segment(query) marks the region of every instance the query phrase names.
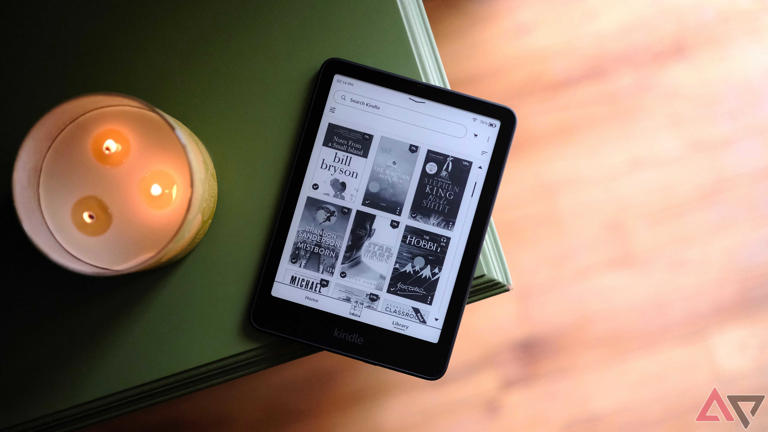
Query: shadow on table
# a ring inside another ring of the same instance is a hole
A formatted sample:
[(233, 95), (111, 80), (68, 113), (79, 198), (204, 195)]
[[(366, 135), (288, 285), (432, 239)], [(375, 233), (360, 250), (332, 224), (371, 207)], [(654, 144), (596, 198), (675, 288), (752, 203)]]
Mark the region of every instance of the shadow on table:
[[(46, 258), (28, 239), (17, 218), (10, 193), (2, 196), (2, 226), (6, 227), (5, 248), (10, 252), (4, 260), (6, 275), (2, 290), (3, 298), (0, 308), (0, 341), (3, 353), (0, 363), (0, 383), (14, 389), (14, 400), (3, 404), (3, 409), (22, 409), (29, 404), (28, 398), (38, 399), (54, 392), (62, 386), (72, 385), (72, 376), (82, 379), (88, 376), (88, 367), (99, 355), (99, 347), (107, 343), (117, 327), (130, 325), (130, 318), (137, 312), (148, 293), (162, 289), (163, 282), (175, 270), (173, 265), (154, 270), (112, 278), (82, 276), (60, 267)], [(56, 374), (45, 373), (55, 364)]]

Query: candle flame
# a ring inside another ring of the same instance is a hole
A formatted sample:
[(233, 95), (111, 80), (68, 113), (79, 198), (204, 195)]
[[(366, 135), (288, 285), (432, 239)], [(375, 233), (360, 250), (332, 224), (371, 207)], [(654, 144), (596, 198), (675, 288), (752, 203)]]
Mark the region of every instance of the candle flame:
[(91, 139), (91, 151), (92, 155), (97, 162), (106, 166), (118, 166), (124, 163), (128, 159), (131, 148), (131, 144), (126, 134), (120, 130), (115, 128), (108, 128), (98, 131)]
[(150, 193), (151, 195), (156, 197), (163, 193), (163, 189), (162, 188), (159, 184), (155, 183), (154, 185), (153, 183), (150, 189)]
[(170, 172), (160, 169), (149, 172), (142, 177), (139, 183), (139, 190), (146, 204), (151, 208), (157, 210), (164, 210), (170, 208), (174, 203), (176, 199), (178, 186), (175, 177)]
[(73, 205), (71, 211), (71, 220), (77, 230), (83, 234), (92, 237), (96, 237), (104, 234), (110, 229), (112, 222), (112, 215), (106, 203), (98, 197), (93, 195), (80, 198)]
[(113, 140), (114, 139), (108, 138), (104, 143), (102, 147), (105, 154), (109, 154), (117, 152), (121, 150), (122, 146), (118, 143)]

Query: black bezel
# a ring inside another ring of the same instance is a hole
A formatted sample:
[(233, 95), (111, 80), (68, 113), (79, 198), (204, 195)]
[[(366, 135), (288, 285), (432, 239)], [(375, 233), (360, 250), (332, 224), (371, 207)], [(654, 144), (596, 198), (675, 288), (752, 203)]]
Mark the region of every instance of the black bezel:
[[(307, 116), (277, 219), (277, 224), (262, 265), (250, 314), (251, 323), (258, 329), (284, 336), (337, 353), (427, 379), (438, 379), (445, 373), (489, 221), (492, 209), (516, 124), (515, 112), (506, 107), (470, 96), (341, 59), (332, 58), (325, 61), (319, 72)], [(336, 73), (500, 120), (500, 128), (472, 224), (439, 340), (433, 343), (272, 296), (271, 291), (292, 218), (298, 199), (333, 78)], [(362, 337), (363, 343), (354, 343), (333, 336), (335, 328)]]

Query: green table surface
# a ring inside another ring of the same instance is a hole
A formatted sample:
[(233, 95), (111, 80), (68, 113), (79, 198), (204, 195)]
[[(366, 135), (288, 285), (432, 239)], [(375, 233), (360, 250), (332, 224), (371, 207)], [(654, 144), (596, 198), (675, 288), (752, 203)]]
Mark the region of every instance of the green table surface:
[[(273, 339), (249, 327), (246, 316), (253, 285), (268, 239), (292, 153), (302, 123), (315, 73), (326, 57), (342, 57), (416, 78), (420, 77), (397, 4), (383, 1), (179, 2), (55, 2), (48, 4), (26, 3), (0, 17), (5, 48), (2, 59), (6, 73), (4, 114), (0, 155), (6, 252), (0, 313), (0, 428), (192, 368), (254, 347)], [(122, 92), (145, 100), (184, 122), (205, 143), (216, 166), (219, 184), (219, 201), (211, 229), (196, 249), (180, 262), (152, 271), (115, 278), (92, 278), (70, 273), (49, 262), (30, 243), (18, 224), (12, 202), (10, 180), (15, 154), (29, 127), (50, 108), (71, 97), (97, 91)]]

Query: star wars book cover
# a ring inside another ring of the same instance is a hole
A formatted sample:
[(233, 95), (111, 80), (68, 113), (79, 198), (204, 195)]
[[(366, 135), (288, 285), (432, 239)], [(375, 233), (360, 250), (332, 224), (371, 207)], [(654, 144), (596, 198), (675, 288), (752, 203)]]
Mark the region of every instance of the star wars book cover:
[(399, 216), (401, 215), (415, 166), (419, 148), (418, 146), (383, 136), (380, 140), (363, 198), (362, 205), (371, 208)]
[(307, 197), (298, 226), (295, 239), (289, 260), (291, 264), (303, 269), (318, 273), (322, 275), (333, 275), (335, 267), (342, 249), (344, 236), (350, 217), (350, 209), (345, 207), (310, 197)]
[(406, 226), (403, 233), (390, 280), (388, 286), (387, 292), (411, 300), (429, 305), (433, 302), (442, 271), (446, 252), (450, 241), (448, 237), (410, 226)]
[(397, 230), (399, 226), (399, 222), (386, 217), (375, 215), (358, 209), (353, 220), (339, 270), (339, 276), (351, 284), (370, 290), (383, 291), (386, 277), (393, 265), (398, 241)]
[(320, 151), (319, 159), (315, 167), (311, 188), (318, 194), (331, 197), (350, 202), (354, 202), (358, 194), (361, 181), (373, 138), (371, 134), (329, 123)]
[(410, 219), (439, 228), (452, 231), (454, 227), (471, 168), (473, 162), (430, 150), (426, 154), (424, 162), (409, 214)]

